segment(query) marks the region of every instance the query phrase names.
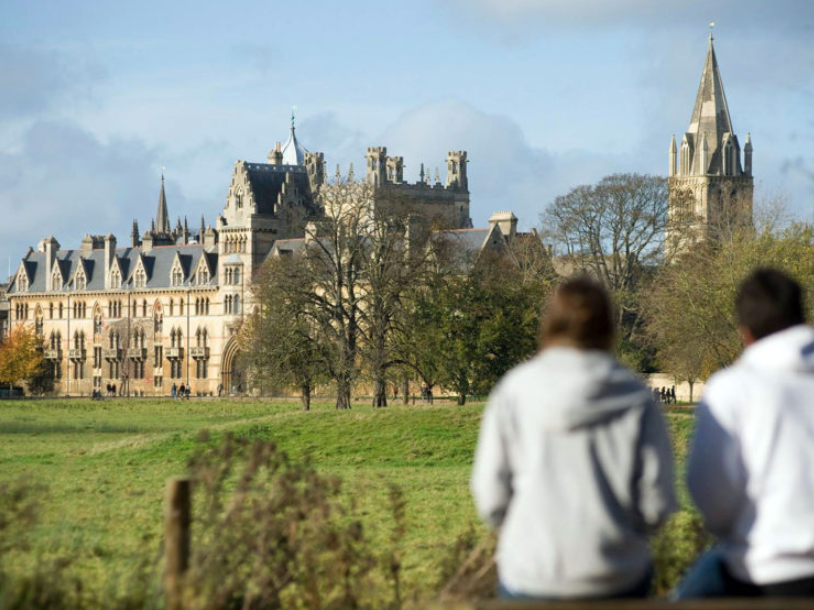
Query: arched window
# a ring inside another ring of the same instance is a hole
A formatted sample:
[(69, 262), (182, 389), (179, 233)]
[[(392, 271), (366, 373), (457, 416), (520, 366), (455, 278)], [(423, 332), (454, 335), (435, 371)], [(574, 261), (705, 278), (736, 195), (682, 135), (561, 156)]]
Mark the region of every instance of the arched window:
[(240, 295), (234, 295), (233, 306), (234, 314), (239, 314), (241, 311)]
[(35, 315), (35, 330), (36, 334), (41, 336), (43, 333), (43, 313), (41, 307), (38, 306)]
[(184, 315), (184, 301), (182, 297), (180, 300), (179, 298), (179, 315), (182, 316)]

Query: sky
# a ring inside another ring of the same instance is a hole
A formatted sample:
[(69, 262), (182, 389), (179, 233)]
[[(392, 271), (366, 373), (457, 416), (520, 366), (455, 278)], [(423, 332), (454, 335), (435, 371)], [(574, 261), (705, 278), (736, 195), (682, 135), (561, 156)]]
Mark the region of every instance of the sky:
[(343, 175), (352, 161), (361, 176), (367, 146), (386, 146), (389, 154), (404, 156), (406, 179), (416, 181), (421, 163), (444, 179), (446, 151), (468, 150), (472, 221), (482, 227), (494, 211), (514, 210), (523, 228), (538, 227), (542, 210), (557, 196), (616, 172), (667, 174), (669, 138), (687, 130), (707, 50), (710, 22), (715, 22), (714, 42), (735, 132), (742, 143), (752, 133), (757, 205), (781, 200), (791, 217), (814, 222), (814, 2), (807, 0), (685, 0), (679, 3), (644, 0), (543, 0), (278, 1), (212, 2), (204, 1), (0, 0), (0, 260), (15, 270), (28, 247), (53, 234), (64, 248), (75, 249), (85, 234), (116, 234), (120, 244), (128, 244), (133, 218), (144, 232), (155, 215), (163, 167), (170, 215), (212, 225), (223, 208), (235, 160), (263, 162), (276, 142), (287, 138), (292, 106), (296, 106), (297, 136), (306, 149), (324, 152), (330, 177), (339, 163)]

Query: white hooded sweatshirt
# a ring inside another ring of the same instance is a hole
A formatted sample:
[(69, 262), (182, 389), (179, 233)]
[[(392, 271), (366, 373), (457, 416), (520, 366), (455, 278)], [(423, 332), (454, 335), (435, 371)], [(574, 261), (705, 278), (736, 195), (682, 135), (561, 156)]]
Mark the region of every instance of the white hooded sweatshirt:
[(497, 561), (500, 581), (510, 592), (549, 597), (597, 597), (621, 592), (638, 584), (650, 568), (647, 534), (662, 523), (675, 507), (672, 455), (662, 414), (653, 401), (651, 391), (606, 352), (553, 346), (508, 373), (494, 390), (484, 412), (471, 483), (478, 512), (489, 524), (500, 528)]
[(710, 378), (697, 411), (697, 422), (687, 473), (689, 491), (711, 531), (719, 536), (725, 560), (732, 574), (743, 581), (764, 585), (814, 576), (814, 329), (802, 324), (770, 335), (749, 346), (735, 364)]

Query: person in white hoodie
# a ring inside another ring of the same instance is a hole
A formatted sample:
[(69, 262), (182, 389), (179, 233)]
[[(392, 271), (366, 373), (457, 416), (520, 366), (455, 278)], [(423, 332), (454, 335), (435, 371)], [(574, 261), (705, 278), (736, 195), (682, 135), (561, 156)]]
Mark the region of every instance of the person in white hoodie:
[(644, 597), (649, 593), (652, 570), (646, 537), (666, 519), (675, 506), (672, 453), (662, 413), (653, 400), (652, 392), (613, 357), (614, 319), (609, 297), (602, 287), (588, 279), (573, 279), (560, 286), (547, 306), (540, 335), (541, 351), (533, 358), (508, 372), (492, 392), (483, 416), (470, 485), (479, 515), (499, 531), (497, 562), (500, 594), (505, 597), (568, 599), (614, 597)]
[(737, 363), (711, 376), (697, 410), (697, 420), (687, 471), (689, 493), (703, 516), (708, 529), (719, 538), (719, 546), (699, 563), (678, 589), (678, 599), (708, 596), (814, 596), (814, 329), (805, 324), (802, 289), (798, 283), (779, 270), (765, 269), (755, 271), (741, 286), (736, 303), (738, 325), (745, 348)]

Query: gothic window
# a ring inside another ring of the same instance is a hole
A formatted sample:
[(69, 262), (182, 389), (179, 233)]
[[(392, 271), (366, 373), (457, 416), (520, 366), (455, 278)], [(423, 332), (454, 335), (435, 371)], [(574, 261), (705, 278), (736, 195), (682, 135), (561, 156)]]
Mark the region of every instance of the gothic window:
[(93, 329), (94, 335), (100, 335), (102, 332), (102, 317), (98, 307), (94, 316), (94, 324)]
[(174, 315), (174, 301), (175, 300), (171, 299), (169, 301), (169, 315), (172, 316)]
[(196, 283), (199, 285), (203, 285), (209, 283), (209, 273), (207, 269), (202, 267), (198, 271), (196, 279)]
[(41, 307), (38, 306), (35, 315), (35, 330), (36, 334), (41, 336), (43, 333), (43, 313)]
[(183, 273), (180, 267), (176, 266), (172, 271), (171, 280), (171, 286), (181, 286), (183, 283)]
[(139, 267), (136, 271), (134, 275), (134, 287), (139, 288), (144, 288), (146, 285), (146, 274), (143, 268)]
[(119, 288), (121, 285), (121, 276), (118, 270), (115, 269), (111, 271), (110, 278), (110, 283), (111, 287), (115, 288)]
[(64, 316), (64, 308), (62, 303), (59, 303), (58, 308), (58, 315), (59, 319), (62, 319)]
[(17, 283), (17, 288), (18, 292), (26, 292), (29, 286), (27, 274), (21, 272), (18, 274)]
[(147, 317), (148, 311), (148, 305), (146, 299), (142, 301), (142, 317)]
[(82, 274), (78, 274), (75, 278), (75, 290), (86, 290), (86, 277)]
[(53, 303), (49, 303), (49, 319), (53, 319), (54, 317), (54, 307)]
[(62, 280), (61, 275), (56, 268), (52, 275), (52, 289), (56, 291), (61, 290), (62, 286)]
[(237, 209), (241, 209), (243, 205), (243, 198), (242, 189), (239, 188), (236, 192), (235, 195), (235, 205)]
[(239, 295), (234, 295), (233, 304), (233, 312), (234, 314), (238, 314), (241, 312), (241, 308), (240, 297)]
[(232, 312), (232, 296), (230, 295), (226, 295), (224, 299), (224, 309), (226, 314), (231, 314)]
[(233, 280), (235, 285), (240, 285), (241, 283), (241, 269), (237, 266), (234, 271), (234, 273)]
[(179, 299), (179, 315), (182, 316), (184, 315), (184, 301), (183, 299)]

